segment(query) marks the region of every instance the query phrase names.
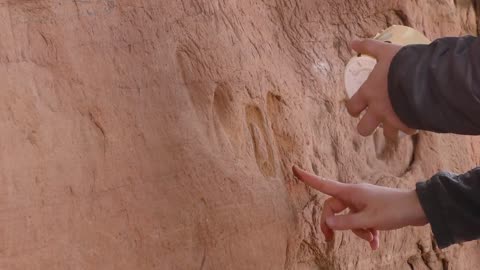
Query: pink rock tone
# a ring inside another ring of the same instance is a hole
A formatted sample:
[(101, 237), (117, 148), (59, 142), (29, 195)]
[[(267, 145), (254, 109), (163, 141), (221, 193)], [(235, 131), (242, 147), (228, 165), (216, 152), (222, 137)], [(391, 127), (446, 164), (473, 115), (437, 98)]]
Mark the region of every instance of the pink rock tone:
[(323, 202), (327, 197), (295, 180), (289, 168), (295, 164), (323, 176), (347, 182), (366, 182), (395, 187), (409, 188), (440, 170), (464, 172), (480, 162), (480, 139), (471, 137), (422, 133), (396, 143), (386, 142), (380, 133), (365, 139), (355, 132), (356, 121), (346, 113), (343, 74), (345, 64), (352, 55), (347, 43), (354, 38), (370, 37), (392, 24), (404, 24), (424, 32), (431, 39), (477, 33), (477, 4), (465, 0), (411, 1), (255, 0), (233, 1), (201, 0), (190, 1), (116, 0), (1, 0), (0, 4), (1, 132), (0, 140), (1, 222), (0, 269), (103, 269), (299, 269), (477, 269), (480, 265), (480, 244), (472, 242), (441, 250), (433, 243), (429, 226), (382, 233), (380, 251), (370, 252), (368, 245), (348, 232), (337, 234), (334, 243), (324, 243), (318, 224)]

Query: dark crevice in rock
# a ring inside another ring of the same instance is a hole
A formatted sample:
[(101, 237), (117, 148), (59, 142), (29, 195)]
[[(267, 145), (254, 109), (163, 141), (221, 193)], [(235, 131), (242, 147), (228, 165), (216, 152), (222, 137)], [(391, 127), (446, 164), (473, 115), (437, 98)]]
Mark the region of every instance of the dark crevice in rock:
[(432, 249), (434, 250), (435, 254), (438, 259), (442, 264), (442, 269), (444, 270), (448, 270), (449, 268), (449, 261), (446, 257), (444, 253), (442, 251), (438, 246), (432, 234), (431, 239)]
[(418, 142), (419, 138), (417, 137), (420, 135), (416, 134), (418, 135), (413, 135), (411, 139), (413, 144), (413, 149), (412, 154), (408, 167), (407, 171), (411, 170), (411, 168), (414, 164), (416, 160), (417, 156), (417, 150)]
[(412, 263), (408, 261), (407, 262), (407, 263), (411, 270), (415, 270), (414, 269), (413, 263)]
[(480, 13), (480, 0), (472, 0), (472, 2), (474, 9), (476, 20), (476, 30), (478, 36), (480, 34), (479, 21), (479, 17), (478, 17)]
[(417, 247), (420, 252), (420, 257), (424, 264), (428, 269), (432, 270), (432, 266), (431, 268), (429, 261), (430, 259), (430, 255), (431, 255), (422, 244), (423, 243), (419, 242), (417, 243)]
[(395, 13), (401, 21), (403, 25), (407, 26), (411, 26), (411, 24), (408, 17), (405, 13), (404, 11), (395, 9), (394, 11)]

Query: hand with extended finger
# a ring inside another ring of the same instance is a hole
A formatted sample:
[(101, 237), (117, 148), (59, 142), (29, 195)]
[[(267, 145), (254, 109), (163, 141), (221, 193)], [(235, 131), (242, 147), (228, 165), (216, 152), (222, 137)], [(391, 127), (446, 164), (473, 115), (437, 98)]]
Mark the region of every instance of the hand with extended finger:
[[(313, 188), (321, 192), (331, 196), (325, 202), (321, 218), (321, 229), (327, 241), (333, 240), (334, 230), (351, 230), (359, 237), (367, 241), (373, 250), (379, 248), (379, 230), (391, 230), (400, 228), (411, 225), (414, 226), (421, 226), (428, 223), (415, 191), (390, 188), (368, 184), (347, 184), (325, 179), (315, 176), (293, 166), (293, 171), (296, 177)], [(336, 215), (348, 208), (350, 212), (346, 214)]]

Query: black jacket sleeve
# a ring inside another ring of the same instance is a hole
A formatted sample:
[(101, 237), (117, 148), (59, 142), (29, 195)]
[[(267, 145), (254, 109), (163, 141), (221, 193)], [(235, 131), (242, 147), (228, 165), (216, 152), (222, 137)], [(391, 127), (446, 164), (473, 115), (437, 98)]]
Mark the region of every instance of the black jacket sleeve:
[(429, 45), (414, 45), (406, 46), (399, 51), (392, 61), (388, 77), (388, 84), (389, 96), (394, 110), (405, 124), (413, 128), (443, 133), (451, 132), (452, 133), (473, 135), (480, 134), (480, 39), (468, 36), (459, 38), (444, 38), (436, 40)]
[(416, 191), (421, 204), (429, 222), (437, 243), (440, 248), (444, 248), (452, 244), (478, 239), (480, 235), (480, 168), (476, 168), (469, 172), (461, 175), (456, 175), (448, 173), (438, 173), (429, 180), (425, 182), (417, 183)]
[[(403, 47), (394, 58), (391, 64), (388, 77), (389, 96), (394, 110), (402, 121), (412, 128), (444, 133), (450, 132), (459, 134), (480, 135), (480, 39), (472, 37), (438, 39), (429, 45), (416, 45)], [(480, 168), (477, 168), (461, 176), (448, 173), (439, 173), (426, 182), (417, 183), (416, 191), (423, 209), (431, 226), (435, 238), (440, 249), (453, 244), (480, 238)]]

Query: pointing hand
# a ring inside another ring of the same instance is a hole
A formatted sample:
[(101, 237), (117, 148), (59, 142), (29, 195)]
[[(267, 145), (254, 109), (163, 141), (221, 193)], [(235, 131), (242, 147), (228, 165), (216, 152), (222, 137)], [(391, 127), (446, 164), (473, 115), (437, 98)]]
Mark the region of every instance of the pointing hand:
[[(379, 230), (391, 230), (400, 228), (411, 225), (414, 226), (421, 226), (427, 224), (427, 220), (414, 190), (406, 190), (390, 188), (368, 184), (347, 184), (322, 178), (308, 173), (294, 166), (293, 171), (296, 177), (313, 188), (323, 193), (332, 196), (325, 201), (321, 218), (321, 229), (327, 241), (333, 240), (334, 230), (350, 230), (362, 239), (366, 240), (374, 251), (379, 247)], [(349, 208), (349, 213), (345, 214), (335, 215)]]

